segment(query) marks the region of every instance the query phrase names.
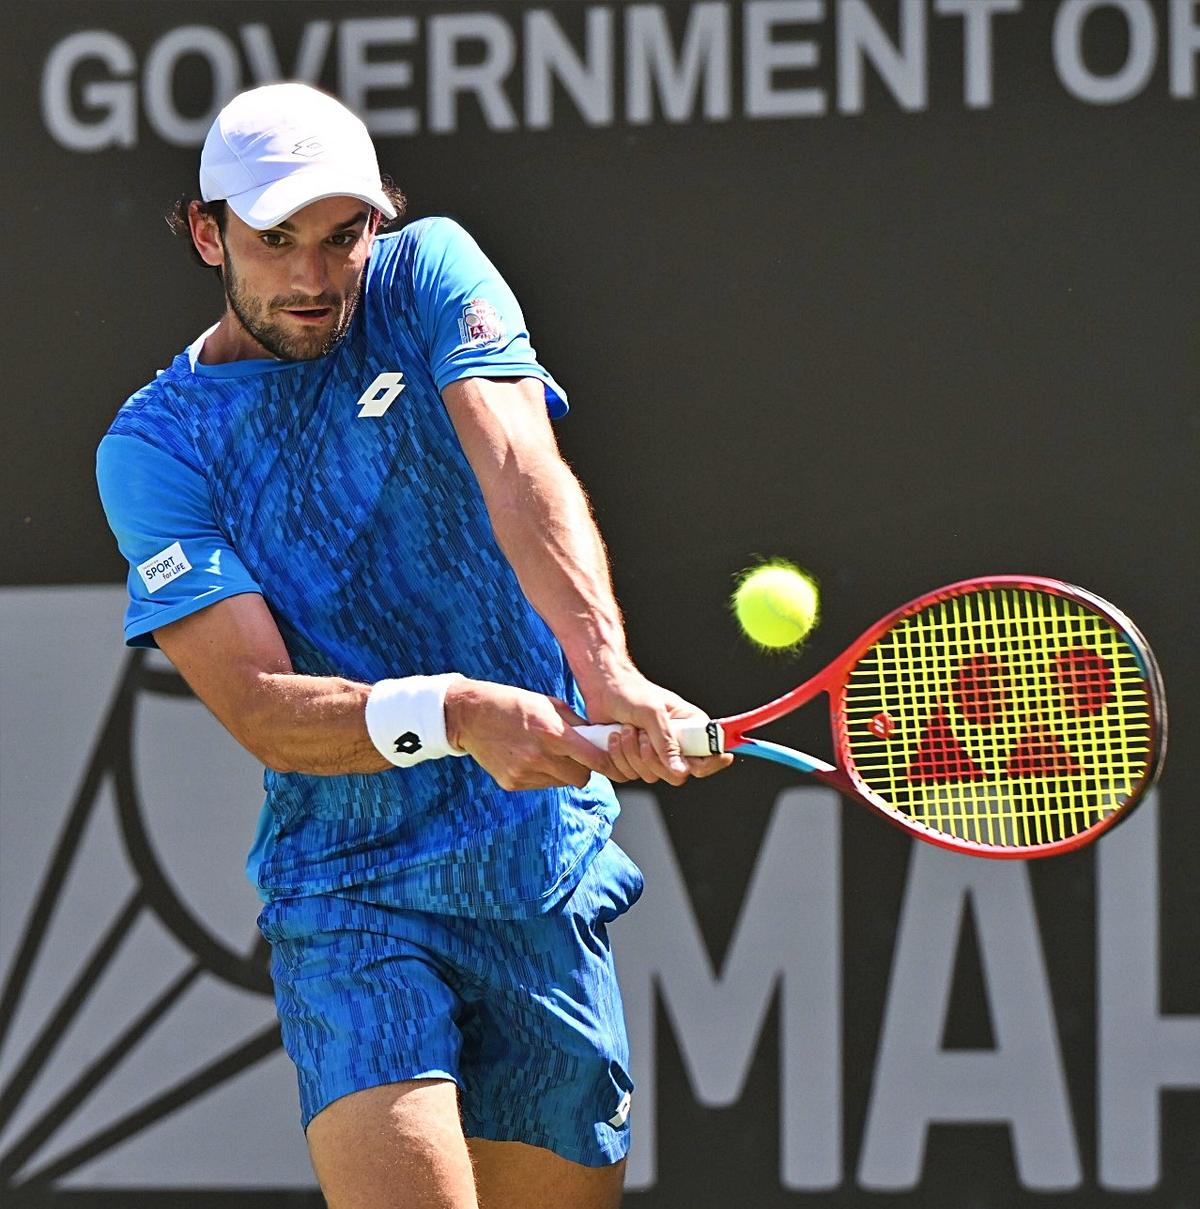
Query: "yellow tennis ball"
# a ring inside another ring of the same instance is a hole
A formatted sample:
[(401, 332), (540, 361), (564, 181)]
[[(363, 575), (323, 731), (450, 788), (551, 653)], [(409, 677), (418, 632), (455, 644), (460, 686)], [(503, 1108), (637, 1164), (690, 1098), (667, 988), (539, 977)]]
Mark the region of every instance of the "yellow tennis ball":
[(732, 604), (735, 616), (744, 633), (755, 643), (765, 648), (780, 649), (796, 645), (804, 639), (816, 624), (819, 616), (819, 596), (815, 583), (797, 567), (782, 561), (775, 561), (749, 570), (742, 575), (733, 595)]

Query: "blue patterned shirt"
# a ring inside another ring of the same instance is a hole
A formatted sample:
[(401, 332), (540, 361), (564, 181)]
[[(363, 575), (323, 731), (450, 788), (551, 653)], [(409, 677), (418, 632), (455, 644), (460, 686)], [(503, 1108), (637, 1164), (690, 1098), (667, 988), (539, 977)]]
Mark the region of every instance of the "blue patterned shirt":
[[(543, 382), (551, 416), (566, 412), (566, 395), (535, 359), (518, 302), (463, 228), (445, 218), (423, 220), (377, 239), (366, 269), (359, 308), (335, 350), (312, 361), (246, 360), (214, 365), (199, 363), (194, 345), (125, 403), (99, 447), (96, 469), (104, 508), (130, 569), (125, 634), (129, 645), (153, 646), (153, 630), (237, 593), (261, 593), (273, 613), (297, 673), (341, 676), (362, 682), (449, 670), (580, 702), (558, 642), (527, 601), (494, 538), (480, 491), (439, 394), (448, 383), (470, 377), (536, 377)], [(333, 776), (265, 772), (266, 800), (246, 870), (264, 899), (330, 892), (443, 913), (519, 917), (547, 909), (573, 887), (610, 832), (618, 808), (610, 784), (595, 775), (586, 787), (505, 793), (471, 758), (434, 760), (406, 769)]]

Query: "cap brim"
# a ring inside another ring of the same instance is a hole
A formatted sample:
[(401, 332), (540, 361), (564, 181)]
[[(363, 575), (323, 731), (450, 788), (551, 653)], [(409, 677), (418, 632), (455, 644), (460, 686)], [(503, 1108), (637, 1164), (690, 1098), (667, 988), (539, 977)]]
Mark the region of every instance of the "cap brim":
[(327, 198), (343, 196), (356, 198), (377, 209), (389, 220), (396, 218), (396, 210), (378, 182), (352, 177), (343, 172), (328, 172), (313, 170), (295, 173), (264, 185), (226, 198), (227, 203), (241, 220), (257, 230), (265, 230), (277, 225), (308, 205)]

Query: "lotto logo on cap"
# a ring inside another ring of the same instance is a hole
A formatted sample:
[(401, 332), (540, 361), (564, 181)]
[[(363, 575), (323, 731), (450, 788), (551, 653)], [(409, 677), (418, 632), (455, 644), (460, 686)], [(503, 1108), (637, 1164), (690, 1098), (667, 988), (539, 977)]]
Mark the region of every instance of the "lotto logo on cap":
[(264, 230), (277, 225), (302, 208), (324, 198), (346, 196), (358, 198), (392, 219), (397, 213), (382, 187), (375, 149), (364, 123), (337, 99), (305, 84), (286, 83), (263, 86), (238, 95), (219, 113), (206, 138), (200, 162), (200, 189), (204, 201), (225, 200), (239, 218), (256, 229)]

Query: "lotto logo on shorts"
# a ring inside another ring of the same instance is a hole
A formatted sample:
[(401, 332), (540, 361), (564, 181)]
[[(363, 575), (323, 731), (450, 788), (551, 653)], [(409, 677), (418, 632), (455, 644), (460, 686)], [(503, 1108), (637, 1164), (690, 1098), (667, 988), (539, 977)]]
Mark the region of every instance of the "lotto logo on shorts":
[(626, 1091), (622, 1097), (613, 1116), (607, 1120), (607, 1124), (614, 1129), (619, 1129), (625, 1126), (629, 1116), (632, 1100), (631, 1093)]
[(505, 332), (503, 321), (492, 304), (485, 299), (477, 298), (471, 300), (464, 308), (458, 323), (462, 344), (482, 344), (498, 342), (503, 339)]
[(148, 592), (152, 594), (168, 583), (191, 570), (191, 564), (185, 556), (180, 543), (177, 541), (141, 564), (136, 568), (146, 585)]

